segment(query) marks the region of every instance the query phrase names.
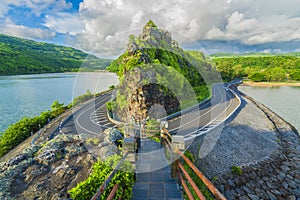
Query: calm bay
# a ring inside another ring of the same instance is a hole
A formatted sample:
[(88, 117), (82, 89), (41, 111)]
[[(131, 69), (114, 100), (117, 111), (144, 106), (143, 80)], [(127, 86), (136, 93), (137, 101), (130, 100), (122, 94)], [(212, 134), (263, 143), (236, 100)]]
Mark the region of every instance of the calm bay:
[(70, 103), (74, 97), (84, 94), (88, 89), (93, 93), (99, 92), (108, 89), (110, 85), (114, 85), (118, 84), (118, 79), (116, 75), (112, 73), (100, 72), (96, 72), (94, 73), (65, 73), (43, 74), (26, 75), (6, 76), (0, 76), (0, 132), (2, 132), (11, 124), (16, 122), (25, 116), (30, 117), (38, 115), (43, 111), (50, 109), (50, 105), (56, 100), (62, 102), (66, 105)]
[(240, 86), (239, 89), (240, 90), (249, 96), (253, 97), (256, 100), (262, 103), (279, 115), (294, 126), (300, 132), (300, 87), (283, 86), (279, 87), (264, 87), (244, 86)]

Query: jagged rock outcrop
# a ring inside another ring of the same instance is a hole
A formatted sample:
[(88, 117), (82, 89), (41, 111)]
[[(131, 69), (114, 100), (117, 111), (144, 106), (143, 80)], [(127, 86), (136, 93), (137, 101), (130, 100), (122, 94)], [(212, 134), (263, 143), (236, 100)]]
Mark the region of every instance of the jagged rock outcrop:
[[(181, 109), (181, 100), (190, 100), (191, 90), (186, 88), (190, 87), (196, 95), (196, 99), (201, 100), (200, 96), (207, 97), (209, 94), (202, 77), (200, 73), (209, 71), (213, 71), (210, 65), (204, 62), (201, 62), (186, 52), (181, 49), (176, 41), (172, 39), (171, 33), (165, 30), (159, 28), (150, 20), (143, 28), (143, 32), (138, 36), (130, 35), (127, 47), (126, 52), (113, 62), (108, 69), (114, 72), (117, 72), (120, 78), (120, 83), (118, 89), (116, 102), (117, 106), (115, 109), (117, 117), (123, 121), (130, 122), (133, 120), (144, 120), (148, 118), (159, 118)], [(166, 77), (172, 72), (173, 77)]]
[(32, 148), (23, 150), (23, 153), (14, 158), (12, 158), (6, 162), (0, 163), (0, 199), (68, 199), (67, 192), (89, 176), (92, 164), (98, 159), (104, 160), (109, 156), (116, 154), (120, 151), (113, 140), (114, 139), (118, 139), (122, 136), (118, 132), (114, 131), (113, 133), (106, 136), (106, 140), (104, 136), (95, 136), (93, 139), (89, 136), (81, 134), (79, 135), (66, 135), (62, 134), (57, 136), (40, 146), (36, 146)]

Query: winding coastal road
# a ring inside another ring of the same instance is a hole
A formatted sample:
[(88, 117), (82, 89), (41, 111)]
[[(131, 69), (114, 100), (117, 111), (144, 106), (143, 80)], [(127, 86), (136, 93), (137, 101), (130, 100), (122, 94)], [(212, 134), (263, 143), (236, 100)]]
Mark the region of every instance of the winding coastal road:
[(110, 92), (97, 97), (89, 103), (73, 113), (71, 117), (70, 117), (63, 123), (62, 128), (62, 132), (66, 134), (71, 133), (83, 133), (97, 135), (101, 132), (102, 132), (107, 128), (116, 126), (109, 121), (106, 115), (105, 103), (111, 100), (112, 94), (112, 92)]
[[(211, 100), (189, 112), (172, 119), (168, 119), (168, 128), (171, 133), (184, 136), (188, 138), (205, 132), (215, 125), (224, 121), (239, 105), (239, 100), (235, 96), (232, 91), (222, 84), (217, 84), (213, 87)], [(68, 119), (66, 119), (62, 125), (62, 132), (66, 134), (71, 133), (83, 133), (97, 135), (101, 132), (110, 127), (116, 127), (116, 125), (111, 123), (106, 116), (106, 112), (105, 103), (112, 99), (112, 92), (109, 92), (94, 99), (94, 100), (73, 113)]]
[(224, 86), (224, 84), (215, 84), (212, 91), (212, 96), (211, 100), (201, 105), (190, 112), (173, 119), (168, 120), (168, 129), (170, 133), (187, 137), (198, 135), (205, 132), (215, 126), (222, 122), (229, 117), (232, 113), (239, 105), (239, 100), (229, 88)]

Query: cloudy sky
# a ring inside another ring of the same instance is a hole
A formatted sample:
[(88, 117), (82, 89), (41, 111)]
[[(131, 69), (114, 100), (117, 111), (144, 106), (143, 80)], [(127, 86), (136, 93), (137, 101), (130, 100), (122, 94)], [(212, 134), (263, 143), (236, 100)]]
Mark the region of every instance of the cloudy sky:
[(199, 48), (203, 47), (210, 53), (220, 51), (263, 51), (267, 52), (300, 51), (300, 7), (299, 0), (178, 0), (167, 0), (163, 1), (153, 0), (37, 0), (0, 0), (0, 33), (26, 38), (72, 46), (87, 51), (92, 51), (98, 55), (105, 57), (119, 55), (126, 46), (128, 35), (132, 33), (137, 34), (150, 18), (158, 25), (170, 31), (176, 40), (179, 40), (180, 44), (189, 48)]

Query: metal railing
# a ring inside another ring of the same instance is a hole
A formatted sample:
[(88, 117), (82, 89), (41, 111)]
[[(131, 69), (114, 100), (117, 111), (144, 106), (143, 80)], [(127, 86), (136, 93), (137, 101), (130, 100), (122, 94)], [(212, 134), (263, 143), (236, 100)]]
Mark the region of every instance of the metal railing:
[[(185, 162), (193, 171), (207, 187), (216, 198), (216, 199), (221, 200), (226, 200), (226, 199), (223, 195), (213, 184), (197, 167), (193, 164), (193, 162), (188, 159), (181, 151), (177, 149), (176, 152)], [(189, 176), (189, 175), (185, 170), (185, 169), (181, 163), (177, 160), (178, 167), (180, 168), (185, 175), (188, 180), (191, 184), (195, 191), (197, 195), (200, 199), (205, 199), (205, 198), (202, 194), (197, 187), (193, 186), (195, 185)]]

